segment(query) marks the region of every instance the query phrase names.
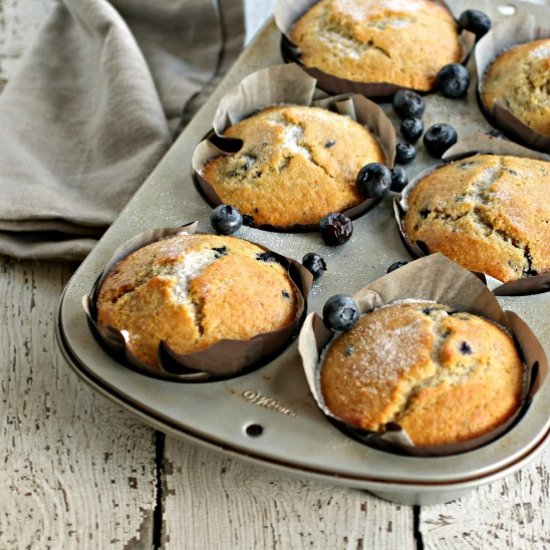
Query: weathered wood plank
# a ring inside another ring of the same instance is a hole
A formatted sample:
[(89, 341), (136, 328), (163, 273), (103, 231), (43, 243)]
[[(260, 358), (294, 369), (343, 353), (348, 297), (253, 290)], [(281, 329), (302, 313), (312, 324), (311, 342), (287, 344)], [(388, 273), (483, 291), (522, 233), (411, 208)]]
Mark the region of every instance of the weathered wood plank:
[(75, 377), (62, 359), (55, 344), (54, 331), (57, 300), (72, 271), (69, 266), (14, 261), (0, 258), (0, 344), (2, 369), (0, 373), (2, 430), (0, 444), (3, 467), (0, 479), (0, 548), (60, 548), (69, 549), (98, 548), (152, 548), (152, 512), (156, 503), (154, 434), (152, 430), (97, 395)]
[(380, 500), (363, 491), (343, 488), (301, 479), (297, 479), (220, 455), (167, 437), (165, 447), (165, 459), (162, 539), (165, 550), (181, 549), (181, 541), (186, 540), (186, 549), (233, 548), (240, 550), (266, 548), (272, 549), (329, 548), (348, 549), (391, 548), (403, 550), (416, 548), (413, 535), (413, 509)]
[(491, 484), (481, 487), (469, 496), (448, 504), (422, 508), (419, 527), (426, 550), (435, 549), (451, 550), (468, 548), (490, 550), (515, 549), (541, 549), (550, 547), (550, 498), (549, 494), (550, 480), (550, 449), (547, 449), (539, 460), (513, 475)]

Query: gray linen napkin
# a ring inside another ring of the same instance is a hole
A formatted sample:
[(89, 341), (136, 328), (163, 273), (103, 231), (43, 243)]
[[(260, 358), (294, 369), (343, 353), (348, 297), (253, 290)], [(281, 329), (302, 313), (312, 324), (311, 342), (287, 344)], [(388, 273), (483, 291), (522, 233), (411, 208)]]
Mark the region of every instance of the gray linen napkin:
[(83, 258), (165, 153), (172, 142), (172, 131), (180, 125), (181, 114), (186, 122), (234, 59), (242, 46), (244, 26), (241, 0), (112, 0), (64, 0), (54, 11), (16, 74), (7, 85), (0, 97), (0, 253), (20, 258), (78, 260)]

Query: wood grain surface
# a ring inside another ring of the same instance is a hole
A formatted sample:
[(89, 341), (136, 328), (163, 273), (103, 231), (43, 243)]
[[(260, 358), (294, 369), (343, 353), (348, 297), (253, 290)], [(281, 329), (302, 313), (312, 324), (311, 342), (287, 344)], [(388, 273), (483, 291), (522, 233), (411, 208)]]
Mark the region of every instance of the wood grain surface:
[[(49, 263), (22, 262), (0, 257), (0, 365), (3, 470), (0, 479), (0, 549), (22, 548), (101, 549), (274, 549), (479, 549), (550, 549), (548, 449), (535, 463), (512, 476), (486, 486), (453, 503), (423, 508), (396, 505), (376, 498), (367, 493), (294, 478), (216, 454), (154, 431), (96, 394), (73, 375), (56, 348), (54, 332), (58, 299), (75, 266)], [(0, 0), (0, 87), (15, 71), (20, 57), (53, 6), (54, 0)], [(274, 0), (247, 0), (248, 37), (262, 22)]]

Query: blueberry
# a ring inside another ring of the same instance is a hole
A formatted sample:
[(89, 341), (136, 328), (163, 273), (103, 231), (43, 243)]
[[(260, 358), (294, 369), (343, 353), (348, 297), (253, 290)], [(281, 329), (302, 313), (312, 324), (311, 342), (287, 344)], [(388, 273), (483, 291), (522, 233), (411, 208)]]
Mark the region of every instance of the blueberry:
[(401, 133), (406, 141), (411, 143), (415, 143), (421, 136), (424, 130), (424, 126), (422, 122), (419, 118), (406, 118), (401, 122), (400, 129)]
[(326, 326), (331, 329), (337, 331), (342, 331), (350, 329), (359, 318), (359, 308), (355, 301), (349, 296), (341, 294), (331, 296), (324, 305), (323, 310), (323, 320)]
[(333, 246), (342, 245), (348, 241), (352, 235), (353, 231), (353, 225), (351, 219), (340, 213), (332, 213), (334, 214), (329, 214), (320, 220), (319, 225), (320, 234), (326, 245)]
[(470, 81), (469, 71), (461, 64), (453, 63), (444, 66), (437, 75), (437, 81), (438, 87), (442, 95), (449, 98), (458, 98), (462, 97), (466, 94)]
[(433, 156), (440, 159), (444, 152), (457, 142), (457, 132), (453, 127), (445, 123), (439, 123), (430, 127), (426, 132), (423, 139), (424, 144), (428, 152)]
[(307, 253), (302, 259), (302, 265), (313, 275), (313, 279), (316, 280), (320, 278), (327, 269), (326, 263), (322, 257), (318, 254), (314, 253)]
[(401, 119), (410, 118), (421, 118), (425, 110), (425, 101), (419, 94), (410, 90), (400, 90), (394, 95), (393, 102), (393, 107), (395, 111)]
[(386, 273), (390, 273), (408, 264), (408, 261), (404, 260), (400, 260), (393, 263), (387, 268)]
[(405, 188), (408, 183), (408, 178), (407, 174), (403, 168), (397, 166), (392, 169), (392, 175), (391, 190), (395, 192), (399, 193)]
[(216, 232), (223, 234), (233, 234), (243, 225), (243, 217), (239, 211), (234, 207), (230, 205), (224, 205), (222, 204), (215, 208), (211, 213), (210, 220), (212, 226)]
[(395, 162), (402, 165), (411, 163), (416, 157), (416, 148), (412, 144), (404, 142), (396, 144), (396, 155)]
[(357, 175), (356, 184), (360, 193), (367, 197), (374, 198), (383, 198), (390, 190), (392, 177), (391, 172), (385, 165), (378, 163), (371, 163), (362, 167)]
[(469, 9), (462, 13), (459, 18), (459, 25), (460, 29), (465, 29), (475, 34), (477, 41), (491, 29), (491, 20), (485, 13), (479, 10)]

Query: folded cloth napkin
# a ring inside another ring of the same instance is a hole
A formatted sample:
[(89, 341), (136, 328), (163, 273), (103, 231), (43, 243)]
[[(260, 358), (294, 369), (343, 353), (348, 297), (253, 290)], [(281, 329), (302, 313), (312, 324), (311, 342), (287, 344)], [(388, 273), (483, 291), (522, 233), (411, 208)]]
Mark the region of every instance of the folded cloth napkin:
[(21, 258), (80, 260), (86, 255), (170, 146), (174, 129), (186, 122), (240, 51), (244, 34), (242, 2), (238, 0), (112, 0), (64, 0), (54, 10), (21, 65), (0, 96), (0, 253)]

